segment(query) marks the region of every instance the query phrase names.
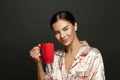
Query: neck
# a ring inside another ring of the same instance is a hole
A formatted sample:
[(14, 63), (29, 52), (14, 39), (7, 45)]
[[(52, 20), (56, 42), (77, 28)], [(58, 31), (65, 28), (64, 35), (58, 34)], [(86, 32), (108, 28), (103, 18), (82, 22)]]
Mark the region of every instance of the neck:
[(66, 47), (66, 53), (71, 54), (76, 54), (79, 50), (81, 46), (81, 43), (77, 37), (72, 43), (71, 45)]

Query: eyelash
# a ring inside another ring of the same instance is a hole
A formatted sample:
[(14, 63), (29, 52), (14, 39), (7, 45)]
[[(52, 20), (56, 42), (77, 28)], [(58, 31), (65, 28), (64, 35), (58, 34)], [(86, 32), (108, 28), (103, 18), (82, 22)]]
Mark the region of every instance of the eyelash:
[(55, 35), (59, 33), (60, 32), (54, 32)]
[[(65, 31), (69, 29), (70, 28), (64, 28), (63, 30)], [(54, 32), (55, 35), (59, 33), (60, 32)]]
[(68, 28), (65, 28), (64, 31), (68, 30)]

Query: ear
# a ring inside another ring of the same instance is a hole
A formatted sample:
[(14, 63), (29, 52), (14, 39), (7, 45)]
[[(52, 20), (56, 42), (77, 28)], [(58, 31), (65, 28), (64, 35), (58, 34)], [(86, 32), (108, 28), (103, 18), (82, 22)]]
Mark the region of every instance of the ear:
[(75, 21), (74, 30), (77, 31), (78, 27), (77, 23)]

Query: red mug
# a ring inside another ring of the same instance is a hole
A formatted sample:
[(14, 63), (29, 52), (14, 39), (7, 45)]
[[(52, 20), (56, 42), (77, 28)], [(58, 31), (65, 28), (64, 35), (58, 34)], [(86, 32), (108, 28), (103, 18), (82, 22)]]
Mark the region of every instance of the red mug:
[(43, 45), (42, 43), (40, 47), (39, 47), (41, 51), (41, 56), (42, 54), (41, 58), (44, 63), (53, 63), (54, 59), (54, 43), (43, 43)]

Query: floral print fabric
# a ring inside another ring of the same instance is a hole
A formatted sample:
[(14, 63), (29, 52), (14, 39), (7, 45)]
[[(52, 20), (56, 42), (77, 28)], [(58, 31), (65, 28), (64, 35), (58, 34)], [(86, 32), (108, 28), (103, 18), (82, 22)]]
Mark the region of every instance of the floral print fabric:
[(82, 46), (79, 51), (77, 55), (75, 57), (71, 67), (69, 70), (68, 74), (65, 69), (65, 58), (64, 60), (65, 53), (63, 48), (63, 50), (59, 50), (55, 52), (54, 63), (52, 64), (53, 68), (52, 72), (50, 76), (51, 76), (52, 80), (105, 80), (104, 68), (102, 56), (99, 50), (95, 48), (89, 46), (87, 42), (85, 41), (80, 41), (82, 42)]

